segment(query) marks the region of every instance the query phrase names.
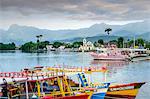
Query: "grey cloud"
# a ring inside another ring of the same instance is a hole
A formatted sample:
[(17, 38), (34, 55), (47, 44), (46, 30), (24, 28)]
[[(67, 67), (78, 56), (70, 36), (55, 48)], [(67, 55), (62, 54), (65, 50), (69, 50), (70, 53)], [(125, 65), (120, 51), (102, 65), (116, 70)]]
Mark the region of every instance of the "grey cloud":
[(149, 3), (150, 5), (150, 0), (0, 0), (1, 13), (2, 12), (8, 13), (11, 12), (18, 13), (24, 17), (27, 16), (32, 16), (36, 15), (41, 16), (46, 16), (53, 17), (57, 16), (62, 18), (66, 18), (76, 20), (132, 20), (136, 19), (138, 20), (150, 18), (150, 8)]

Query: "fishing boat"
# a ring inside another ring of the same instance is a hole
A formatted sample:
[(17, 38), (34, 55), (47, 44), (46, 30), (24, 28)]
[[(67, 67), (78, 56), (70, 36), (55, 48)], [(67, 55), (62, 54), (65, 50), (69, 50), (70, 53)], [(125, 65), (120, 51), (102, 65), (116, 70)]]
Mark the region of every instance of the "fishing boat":
[[(45, 99), (80, 99), (78, 98), (85, 99), (105, 99), (103, 98), (109, 99), (111, 99), (107, 97), (111, 97), (115, 98), (118, 97), (125, 98), (134, 99), (136, 96), (140, 87), (145, 83), (140, 83), (120, 84), (108, 86), (111, 84), (109, 83), (97, 83), (97, 84), (88, 82), (91, 81), (88, 79), (87, 81), (86, 76), (83, 72), (77, 74), (78, 79), (80, 80), (79, 83), (76, 82), (68, 76), (64, 75), (66, 73), (59, 73), (62, 72), (70, 72), (70, 70), (65, 71), (57, 69), (56, 70), (53, 68), (49, 70), (45, 69), (48, 71), (42, 71), (43, 67), (36, 67), (36, 69), (30, 72), (29, 73), (28, 70), (30, 71), (30, 69), (27, 69), (27, 71), (6, 73), (0, 73), (1, 75), (0, 77), (6, 77), (7, 79), (8, 75), (12, 78), (13, 77), (17, 77), (21, 78), (23, 77), (25, 78), (22, 80), (16, 80), (18, 81), (12, 80), (12, 82), (11, 83), (7, 83), (6, 79), (3, 79), (3, 84), (0, 84), (1, 90), (1, 95), (2, 97), (17, 98), (26, 98), (28, 99), (34, 97)], [(29, 79), (24, 79), (26, 78), (28, 78)]]
[(110, 47), (104, 48), (97, 48), (95, 52), (91, 52), (90, 54), (94, 59), (95, 60), (102, 60), (105, 61), (103, 60), (108, 61), (126, 61), (130, 60), (130, 57), (126, 54), (122, 54), (120, 50), (118, 50), (120, 49), (115, 46), (111, 45)]
[(78, 98), (84, 99), (88, 99), (89, 96), (90, 95), (83, 90), (81, 91), (72, 91), (71, 87), (69, 86), (78, 86), (78, 84), (77, 84), (71, 80), (66, 78), (66, 76), (62, 75), (64, 76), (58, 76), (46, 78), (42, 78), (34, 80), (29, 79), (16, 81), (11, 82), (7, 83), (7, 82), (4, 78), (4, 83), (0, 85), (2, 88), (1, 93), (3, 98), (5, 97), (13, 99), (20, 98), (27, 99), (32, 98), (53, 99), (80, 99)]
[(145, 82), (140, 82), (142, 83), (136, 83), (124, 84), (114, 85), (110, 85), (110, 86), (106, 95), (106, 99), (119, 98), (120, 98), (135, 99), (137, 94), (138, 94), (138, 92), (141, 87), (141, 86), (145, 84)]

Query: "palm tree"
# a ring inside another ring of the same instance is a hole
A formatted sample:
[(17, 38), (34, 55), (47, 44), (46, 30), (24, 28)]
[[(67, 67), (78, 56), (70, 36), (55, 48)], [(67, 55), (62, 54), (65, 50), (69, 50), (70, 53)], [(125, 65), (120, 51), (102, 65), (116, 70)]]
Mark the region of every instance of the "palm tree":
[(119, 37), (118, 40), (118, 46), (119, 48), (123, 48), (124, 46), (124, 38), (123, 37)]
[(111, 28), (107, 28), (106, 27), (105, 32), (107, 32), (108, 36), (110, 33), (109, 32), (113, 30)]
[(40, 36), (38, 35), (36, 36), (37, 40), (37, 51), (39, 48), (39, 40)]
[(43, 35), (39, 35), (40, 39)]
[(40, 42), (40, 38), (44, 35), (39, 35), (35, 36), (37, 37), (37, 42)]
[(37, 51), (39, 48), (40, 38), (44, 35), (38, 35), (36, 36), (37, 40)]
[[(106, 27), (105, 32), (107, 32), (108, 36), (110, 33), (109, 32), (113, 30), (111, 28), (107, 28)], [(110, 46), (109, 41), (108, 42), (108, 46)]]
[(40, 39), (41, 42), (41, 39), (43, 36), (44, 35), (39, 35)]
[(40, 36), (38, 35), (35, 37), (37, 38), (37, 42), (39, 42), (39, 40)]

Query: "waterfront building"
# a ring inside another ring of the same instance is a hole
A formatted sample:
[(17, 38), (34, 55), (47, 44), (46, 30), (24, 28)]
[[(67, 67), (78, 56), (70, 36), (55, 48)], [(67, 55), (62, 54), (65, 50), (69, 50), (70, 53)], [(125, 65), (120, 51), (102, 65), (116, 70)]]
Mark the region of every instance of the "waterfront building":
[(61, 46), (60, 45), (59, 50), (64, 50), (65, 48), (65, 46)]
[(46, 49), (50, 51), (55, 50), (55, 48), (53, 48), (53, 45), (46, 45)]
[(90, 51), (95, 50), (94, 44), (90, 41), (87, 41), (85, 37), (83, 40), (83, 46), (82, 44), (79, 48), (79, 51), (84, 51), (82, 52), (86, 51)]

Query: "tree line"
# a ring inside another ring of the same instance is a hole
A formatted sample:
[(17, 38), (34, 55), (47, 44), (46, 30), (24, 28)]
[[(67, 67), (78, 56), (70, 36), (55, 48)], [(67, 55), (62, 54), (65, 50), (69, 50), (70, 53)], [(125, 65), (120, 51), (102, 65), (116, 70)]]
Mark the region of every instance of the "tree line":
[[(66, 48), (79, 48), (82, 44), (83, 46), (83, 42), (79, 41), (74, 42), (72, 43), (68, 43), (57, 41), (52, 43), (48, 41), (39, 41), (35, 42), (28, 42), (20, 46), (22, 47), (18, 48), (23, 51), (31, 51), (43, 49), (47, 49), (46, 48), (47, 45), (51, 45), (54, 48), (59, 48), (60, 46), (64, 46)], [(132, 46), (133, 48), (134, 44), (134, 40), (127, 40), (125, 41), (123, 37), (120, 37), (116, 40), (112, 40), (108, 42), (104, 42), (104, 40), (102, 39), (97, 40), (99, 41), (94, 42), (94, 46), (96, 47), (100, 47), (102, 45), (106, 45), (108, 43), (117, 45), (118, 49), (119, 48), (127, 47), (128, 48)], [(145, 39), (139, 38), (135, 40), (135, 46), (142, 46), (146, 48), (150, 48), (150, 42), (143, 40)], [(15, 43), (11, 43), (7, 44), (0, 43), (0, 50), (15, 50), (16, 46)]]
[[(134, 47), (134, 40), (129, 40), (129, 39), (125, 41), (126, 40), (122, 37), (120, 37), (116, 40), (112, 40), (106, 43), (114, 44), (117, 45), (118, 49), (119, 48), (127, 47), (126, 48)], [(135, 46), (139, 46), (147, 48), (149, 48), (150, 46), (147, 45), (150, 43), (141, 38), (139, 38), (135, 40)], [(94, 42), (94, 46), (99, 47), (97, 46), (104, 45), (104, 43), (103, 39), (100, 39), (96, 42)]]
[(15, 50), (16, 46), (15, 43), (11, 42), (13, 43), (6, 44), (0, 43), (0, 50)]
[(58, 41), (51, 43), (48, 41), (45, 41), (41, 42), (36, 42), (38, 43), (32, 42), (28, 42), (22, 45), (20, 48), (22, 51), (30, 51), (37, 50), (46, 49), (46, 46), (49, 45), (50, 45), (54, 48), (59, 48), (61, 46), (65, 46), (65, 48), (79, 48), (81, 44), (82, 46), (83, 43), (82, 42), (78, 42), (68, 43), (60, 42)]

